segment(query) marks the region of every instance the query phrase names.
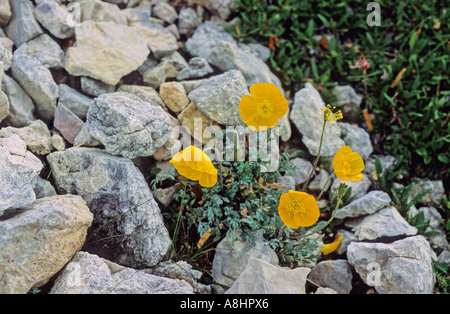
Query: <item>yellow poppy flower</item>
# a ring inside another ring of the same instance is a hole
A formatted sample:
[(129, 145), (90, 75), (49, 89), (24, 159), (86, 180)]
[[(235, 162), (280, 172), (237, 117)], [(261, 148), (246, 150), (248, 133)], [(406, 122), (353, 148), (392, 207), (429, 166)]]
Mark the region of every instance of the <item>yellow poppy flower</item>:
[(327, 255), (335, 251), (341, 242), (343, 235), (341, 234), (342, 235), (338, 235), (335, 241), (331, 243), (325, 244), (324, 245), (322, 248), (322, 253), (325, 255)]
[(296, 229), (300, 227), (308, 227), (314, 224), (318, 219), (320, 215), (320, 211), (318, 207), (317, 203), (314, 197), (304, 192), (289, 190), (289, 192), (282, 194), (280, 198), (278, 210), (279, 215), (281, 219), (286, 226), (291, 228)]
[(333, 166), (336, 176), (340, 179), (344, 181), (357, 181), (361, 180), (363, 176), (361, 172), (364, 168), (364, 162), (361, 156), (357, 153), (352, 151), (349, 146), (342, 146), (335, 155), (333, 161)]
[(195, 181), (199, 181), (199, 184), (204, 187), (211, 187), (215, 185), (217, 181), (217, 170), (212, 163), (208, 155), (198, 148), (192, 145), (177, 154), (176, 153), (173, 157), (169, 162), (173, 164), (176, 170), (183, 176), (191, 180)]
[(288, 102), (278, 87), (270, 83), (256, 83), (249, 88), (251, 95), (245, 95), (241, 98), (239, 106), (239, 113), (245, 123), (253, 130), (268, 129), (276, 125), (279, 119), (286, 115), (288, 108)]
[(337, 107), (332, 107), (331, 105), (327, 105), (326, 108), (322, 109), (323, 110), (323, 114), (324, 120), (329, 121), (334, 121), (338, 120), (343, 119), (343, 116), (341, 110), (334, 112), (332, 111)]

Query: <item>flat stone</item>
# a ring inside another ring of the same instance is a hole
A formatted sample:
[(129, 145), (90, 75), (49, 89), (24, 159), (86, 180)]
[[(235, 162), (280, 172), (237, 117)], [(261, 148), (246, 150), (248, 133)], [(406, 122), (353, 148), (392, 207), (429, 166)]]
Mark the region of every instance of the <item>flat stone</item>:
[(9, 38), (13, 41), (16, 47), (18, 47), (24, 43), (43, 33), (42, 29), (36, 20), (33, 14), (33, 3), (29, 0), (21, 0), (17, 1), (9, 1), (11, 9), (12, 15), (9, 24), (5, 28), (5, 32)]
[(58, 102), (62, 104), (79, 118), (82, 120), (86, 119), (88, 109), (93, 99), (79, 92), (73, 88), (69, 86), (61, 83), (58, 87), (58, 93), (59, 95)]
[(76, 76), (87, 76), (101, 81), (110, 85), (116, 85), (122, 77), (134, 71), (145, 62), (150, 51), (141, 35), (137, 32), (135, 28), (111, 22), (103, 22), (85, 21), (75, 28), (76, 42), (76, 46), (68, 49), (66, 54), (65, 67), (69, 74)]
[(51, 138), (50, 133), (47, 126), (43, 121), (39, 120), (34, 120), (29, 126), (20, 128), (10, 127), (5, 127), (0, 129), (0, 137), (8, 137), (14, 134), (18, 135), (26, 144), (29, 150), (36, 154), (45, 155), (50, 153), (52, 148), (51, 142)]
[(37, 5), (34, 10), (34, 15), (38, 22), (54, 36), (61, 39), (66, 39), (74, 36), (74, 29), (68, 23), (69, 12), (67, 11), (65, 7), (52, 0), (44, 0)]
[(75, 139), (80, 132), (83, 126), (84, 126), (84, 122), (78, 117), (69, 109), (61, 103), (59, 103), (56, 109), (54, 121), (54, 126), (63, 136), (69, 143), (73, 144)]
[(352, 272), (350, 265), (347, 260), (339, 259), (337, 260), (327, 260), (319, 262), (316, 266), (314, 266), (308, 276), (308, 280), (309, 279), (323, 287), (327, 287), (332, 289), (341, 294), (349, 294), (352, 289), (352, 281), (353, 277)]
[(5, 74), (2, 81), (2, 90), (8, 98), (9, 104), (9, 113), (5, 120), (10, 126), (17, 127), (24, 127), (28, 125), (37, 118), (34, 116), (35, 106), (32, 100), (19, 84), (15, 80), (9, 76)]
[(24, 54), (37, 59), (41, 62), (44, 67), (51, 69), (60, 69), (64, 67), (64, 60), (65, 54), (59, 45), (47, 34), (43, 34), (23, 44), (15, 50), (14, 54)]
[(167, 82), (160, 85), (159, 93), (164, 102), (169, 109), (176, 113), (180, 112), (189, 104), (189, 100), (184, 89), (183, 85), (178, 82)]
[(178, 72), (172, 64), (167, 61), (162, 61), (164, 62), (159, 63), (156, 67), (148, 69), (143, 76), (143, 80), (145, 84), (153, 88), (158, 88), (161, 84), (165, 82), (167, 78), (177, 78)]
[(389, 205), (391, 201), (390, 196), (386, 193), (382, 191), (373, 190), (359, 198), (354, 199), (351, 203), (341, 208), (339, 208), (335, 216), (338, 219), (343, 219), (349, 217), (356, 217), (369, 214), (373, 214), (379, 210)]
[(93, 216), (85, 202), (80, 196), (70, 195), (63, 195), (38, 200), (32, 204), (22, 208), (23, 212), (9, 219), (0, 222), (0, 264), (4, 265), (0, 269), (0, 294), (26, 294), (32, 287), (40, 287), (49, 281), (82, 247), (86, 238), (87, 231), (93, 221)]
[(435, 282), (435, 277), (430, 254), (430, 246), (427, 240), (422, 236), (409, 237), (388, 244), (382, 243), (375, 243), (353, 242), (348, 246), (347, 253), (347, 257), (349, 262), (367, 285), (374, 287), (377, 292), (381, 294), (432, 294)]

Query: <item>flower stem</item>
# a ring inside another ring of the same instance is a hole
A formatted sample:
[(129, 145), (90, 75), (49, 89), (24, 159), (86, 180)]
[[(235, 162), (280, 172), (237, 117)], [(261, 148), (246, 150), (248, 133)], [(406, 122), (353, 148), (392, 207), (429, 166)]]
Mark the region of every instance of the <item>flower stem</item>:
[(312, 171), (311, 172), (309, 176), (302, 189), (302, 192), (304, 192), (310, 181), (314, 173), (318, 163), (320, 157), (321, 149), (323, 141), (324, 131), (325, 133), (325, 128), (327, 120), (325, 118), (324, 120), (323, 127), (322, 129), (320, 142), (317, 156), (314, 162)]
[(331, 179), (334, 174), (334, 170), (328, 177), (327, 180), (320, 193), (316, 198), (316, 201), (319, 201), (321, 196), (322, 196), (322, 195)]

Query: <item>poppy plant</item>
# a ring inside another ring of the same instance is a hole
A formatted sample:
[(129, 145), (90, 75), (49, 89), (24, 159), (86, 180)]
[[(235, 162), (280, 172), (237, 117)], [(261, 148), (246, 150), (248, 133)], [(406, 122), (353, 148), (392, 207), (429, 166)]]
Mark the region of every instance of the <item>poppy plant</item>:
[(317, 203), (314, 197), (304, 192), (289, 190), (289, 192), (282, 194), (280, 198), (278, 210), (280, 218), (286, 226), (291, 228), (296, 229), (300, 227), (308, 227), (314, 224), (318, 219), (320, 215), (320, 211)]
[(268, 129), (276, 125), (279, 119), (286, 115), (289, 106), (287, 101), (280, 89), (273, 84), (269, 83), (256, 83), (249, 88), (251, 95), (245, 95), (241, 98), (239, 106), (239, 113), (245, 123), (253, 130)]
[(210, 187), (214, 186), (217, 182), (217, 171), (208, 155), (204, 153), (201, 149), (191, 145), (191, 146), (176, 154), (173, 157), (169, 162), (173, 164), (176, 170), (183, 176), (191, 180), (195, 181), (199, 181), (199, 184), (203, 187)]
[(361, 180), (363, 176), (361, 172), (364, 168), (364, 162), (361, 156), (357, 153), (351, 150), (350, 146), (342, 146), (335, 155), (333, 160), (333, 164), (334, 172), (338, 178), (344, 181), (357, 181)]

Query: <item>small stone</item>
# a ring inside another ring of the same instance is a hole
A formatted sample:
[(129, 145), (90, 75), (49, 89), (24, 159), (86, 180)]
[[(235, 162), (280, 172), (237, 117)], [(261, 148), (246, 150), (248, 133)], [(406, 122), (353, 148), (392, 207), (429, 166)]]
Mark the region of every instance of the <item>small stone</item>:
[(47, 126), (42, 120), (37, 120), (32, 122), (29, 126), (20, 128), (10, 127), (0, 128), (0, 137), (8, 137), (16, 133), (26, 144), (29, 150), (36, 154), (45, 155), (50, 153), (52, 147), (51, 142), (51, 138), (50, 133)]
[(323, 169), (321, 169), (311, 182), (308, 187), (309, 189), (317, 191), (322, 191), (322, 189), (325, 193), (329, 188), (331, 184), (331, 180), (330, 180), (327, 185), (327, 182), (329, 175), (327, 171)]
[(163, 61), (155, 67), (150, 69), (145, 72), (143, 76), (143, 80), (145, 84), (154, 88), (158, 88), (161, 84), (165, 82), (167, 78), (176, 78), (178, 72), (174, 66), (170, 63), (166, 61)]
[(82, 22), (86, 21), (105, 22), (111, 22), (123, 25), (127, 25), (127, 20), (117, 5), (98, 0), (83, 0), (79, 1), (80, 5)]
[(184, 89), (183, 85), (177, 82), (169, 82), (161, 84), (159, 93), (164, 102), (169, 109), (176, 113), (180, 112), (189, 104), (189, 100)]
[(9, 2), (9, 0), (1, 0), (0, 3), (0, 25), (3, 26), (7, 25), (10, 20), (11, 16), (12, 16), (11, 9)]
[(35, 106), (32, 100), (19, 84), (12, 78), (5, 74), (2, 81), (2, 91), (7, 95), (9, 102), (9, 113), (5, 120), (10, 126), (17, 127), (24, 127), (28, 125), (33, 121), (37, 119), (34, 117)]
[(64, 151), (66, 148), (65, 144), (64, 139), (61, 135), (57, 134), (53, 134), (51, 138), (51, 143), (53, 147), (54, 148), (58, 151)]
[(86, 119), (87, 112), (91, 103), (93, 99), (81, 93), (67, 85), (61, 83), (58, 87), (58, 92), (59, 96), (58, 101), (64, 105), (68, 109), (72, 112), (79, 118), (82, 120)]
[(71, 111), (61, 103), (59, 103), (56, 109), (54, 121), (54, 126), (63, 136), (69, 143), (73, 144), (75, 139), (80, 132), (83, 126), (84, 126), (84, 122), (79, 118)]
[(61, 39), (66, 39), (74, 36), (74, 32), (73, 28), (67, 23), (69, 15), (69, 12), (62, 6), (56, 2), (52, 0), (44, 0), (37, 5), (34, 10), (34, 15), (40, 24), (45, 28), (54, 36)]
[(182, 8), (178, 16), (178, 27), (180, 34), (190, 36), (200, 24), (199, 25), (199, 20), (196, 11), (190, 7)]
[(162, 58), (161, 61), (166, 61), (173, 65), (177, 71), (179, 71), (188, 66), (188, 64), (184, 58), (178, 51), (174, 51), (174, 52)]
[(206, 8), (214, 14), (218, 15), (221, 19), (226, 20), (230, 15), (234, 9), (235, 1), (236, 0), (199, 0), (198, 3), (199, 4)]
[(152, 13), (157, 17), (171, 24), (178, 18), (178, 15), (174, 7), (172, 6), (168, 3), (163, 1), (159, 1), (153, 8), (153, 9)]
[(305, 287), (307, 276), (311, 270), (305, 267), (300, 267), (292, 269), (279, 267), (260, 259), (254, 258), (253, 257), (249, 259), (245, 269), (236, 280), (231, 287), (225, 294), (305, 294)]
[(245, 80), (241, 72), (234, 70), (215, 76), (211, 77), (201, 84), (195, 89), (188, 94), (189, 99), (206, 115), (211, 119), (222, 125), (230, 126), (245, 125), (239, 113), (239, 104), (240, 100), (243, 95), (249, 94)]
[(288, 192), (290, 190), (295, 190), (295, 180), (292, 176), (288, 175), (283, 175), (285, 176), (277, 177), (277, 183), (281, 184), (281, 185), (285, 186), (284, 192)]
[(354, 125), (347, 123), (343, 122), (339, 124), (342, 130), (342, 138), (346, 144), (351, 147), (352, 151), (356, 152), (365, 160), (370, 156), (373, 151), (373, 149), (369, 135), (364, 129)]
[(47, 68), (60, 69), (64, 67), (64, 59), (65, 55), (63, 50), (61, 48), (48, 34), (43, 34), (21, 45), (15, 52), (15, 54), (24, 54), (37, 59)]
[(82, 76), (80, 79), (81, 87), (81, 89), (85, 94), (96, 97), (102, 95), (102, 94), (113, 93), (115, 90), (115, 85), (113, 85), (107, 84), (101, 81), (97, 80), (87, 77)]
[(36, 106), (37, 115), (45, 121), (49, 123), (53, 119), (56, 107), (56, 103), (58, 96), (58, 88), (51, 73), (38, 59), (20, 54), (13, 55), (12, 72), (13, 76), (33, 100)]
[(336, 97), (336, 101), (338, 102), (339, 108), (342, 112), (345, 119), (353, 121), (358, 121), (358, 117), (356, 113), (360, 110), (360, 107), (363, 97), (355, 92), (355, 90), (351, 86), (348, 85), (344, 86), (337, 86), (332, 90), (332, 94)]
[(416, 183), (412, 191), (411, 196), (413, 198), (418, 194), (427, 190), (431, 189), (430, 193), (424, 196), (420, 202), (425, 205), (434, 205), (432, 204), (441, 205), (442, 201), (441, 197), (445, 197), (445, 191), (444, 186), (442, 180), (434, 180), (414, 178), (413, 179)]
[(352, 229), (359, 241), (368, 240), (375, 240), (384, 237), (411, 236), (417, 234), (417, 228), (414, 227), (408, 224), (395, 207), (387, 207), (371, 215), (365, 217), (355, 226)]
[(50, 182), (38, 176), (35, 184), (34, 185), (33, 189), (36, 195), (36, 199), (39, 199), (47, 197), (52, 197), (57, 195), (55, 189)]
[(213, 139), (209, 136), (209, 132), (204, 130), (209, 126), (214, 126), (220, 129), (220, 126), (214, 121), (207, 116), (201, 111), (192, 102), (178, 115), (178, 119), (182, 125), (188, 129), (190, 135), (194, 137), (197, 140), (203, 143), (207, 143)]
[(10, 107), (9, 101), (7, 95), (2, 91), (0, 91), (0, 122), (4, 119), (9, 115), (9, 111)]
[(328, 260), (320, 262), (315, 266), (312, 269), (307, 278), (321, 286), (330, 288), (334, 290), (340, 294), (349, 294), (352, 289), (352, 281), (353, 277), (351, 268), (347, 260), (339, 259), (337, 260)]
[(306, 182), (306, 181), (310, 175), (313, 169), (313, 165), (307, 160), (302, 158), (297, 157), (290, 160), (289, 163), (297, 167), (298, 169), (297, 171), (293, 171), (290, 175), (294, 178), (296, 186), (297, 185)]
[(43, 33), (42, 29), (35, 19), (33, 12), (33, 3), (29, 0), (22, 0), (18, 1), (9, 1), (11, 9), (12, 15), (9, 24), (5, 28), (5, 32), (9, 38), (13, 41), (16, 47), (18, 47), (24, 43)]
[(197, 57), (193, 57), (189, 62), (189, 66), (183, 68), (179, 73), (177, 77), (177, 80), (183, 80), (193, 78), (199, 78), (211, 73), (215, 72), (204, 58)]

